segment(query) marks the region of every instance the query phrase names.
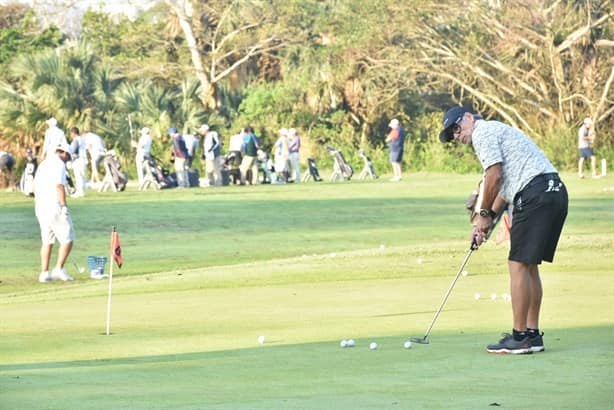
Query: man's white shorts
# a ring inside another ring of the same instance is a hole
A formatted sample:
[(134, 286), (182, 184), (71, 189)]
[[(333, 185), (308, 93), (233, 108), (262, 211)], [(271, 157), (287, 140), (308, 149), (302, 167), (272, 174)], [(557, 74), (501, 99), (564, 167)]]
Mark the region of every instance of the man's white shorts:
[(69, 213), (63, 214), (59, 207), (57, 211), (51, 214), (41, 215), (37, 215), (41, 232), (41, 240), (44, 245), (54, 244), (56, 238), (60, 245), (75, 241), (75, 236), (72, 219)]

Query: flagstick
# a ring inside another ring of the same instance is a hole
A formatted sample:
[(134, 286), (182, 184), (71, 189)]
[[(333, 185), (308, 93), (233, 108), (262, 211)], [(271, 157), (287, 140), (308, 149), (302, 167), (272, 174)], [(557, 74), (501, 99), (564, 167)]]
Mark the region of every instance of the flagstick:
[(113, 267), (114, 258), (113, 257), (113, 249), (111, 249), (110, 260), (109, 258), (110, 266), (109, 282), (108, 289), (108, 296), (107, 309), (106, 332), (106, 336), (110, 335), (110, 323), (111, 309), (112, 289)]

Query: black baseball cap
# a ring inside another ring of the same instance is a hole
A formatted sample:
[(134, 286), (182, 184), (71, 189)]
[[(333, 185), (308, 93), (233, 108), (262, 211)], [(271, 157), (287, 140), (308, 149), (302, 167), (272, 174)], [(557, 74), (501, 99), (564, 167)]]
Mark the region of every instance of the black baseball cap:
[(452, 129), (454, 124), (459, 124), (462, 118), (465, 113), (470, 112), (470, 110), (464, 107), (457, 106), (448, 110), (445, 114), (442, 121), (443, 129), (440, 133), (439, 137), (441, 142), (450, 142), (453, 138)]

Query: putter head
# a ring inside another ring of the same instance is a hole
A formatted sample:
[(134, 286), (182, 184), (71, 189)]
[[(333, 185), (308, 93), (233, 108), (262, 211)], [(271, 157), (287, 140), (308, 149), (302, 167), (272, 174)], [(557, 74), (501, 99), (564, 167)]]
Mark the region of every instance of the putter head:
[(422, 338), (418, 338), (414, 337), (410, 338), (410, 341), (413, 343), (425, 344), (429, 344), (428, 338), (426, 336)]

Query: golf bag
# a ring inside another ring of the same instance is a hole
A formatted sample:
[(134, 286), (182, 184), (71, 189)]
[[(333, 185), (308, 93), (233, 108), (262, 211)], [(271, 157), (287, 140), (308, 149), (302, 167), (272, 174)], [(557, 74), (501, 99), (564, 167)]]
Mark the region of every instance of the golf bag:
[(145, 161), (144, 166), (144, 177), (141, 186), (139, 186), (139, 190), (145, 190), (151, 186), (156, 190), (170, 188), (178, 186), (175, 180), (170, 174), (168, 170), (161, 167), (153, 156), (149, 156)]
[(264, 184), (268, 184), (273, 183), (277, 176), (273, 174), (274, 168), (268, 154), (262, 150), (258, 150), (257, 155), (257, 159), (259, 178), (259, 183)]
[(98, 191), (101, 192), (106, 191), (110, 186), (114, 192), (125, 190), (128, 178), (126, 174), (121, 169), (121, 164), (119, 159), (114, 150), (107, 150), (103, 161), (105, 172), (105, 176)]
[(372, 179), (377, 179), (378, 177), (375, 170), (374, 166), (370, 157), (366, 155), (363, 149), (360, 149), (358, 153), (361, 158), (363, 159), (365, 164), (363, 169), (359, 175), (358, 179), (363, 180), (368, 176)]
[(35, 175), (38, 165), (37, 159), (29, 147), (26, 151), (26, 162), (24, 170), (21, 177), (19, 186), (20, 190), (24, 195), (29, 196), (34, 196), (34, 179)]
[(310, 157), (310, 158), (307, 159), (308, 163), (309, 172), (308, 173), (304, 173), (302, 178), (302, 182), (306, 182), (311, 178), (315, 179), (313, 180), (317, 182), (323, 181), (321, 177), (320, 177), (318, 169), (316, 163), (314, 159)]
[(222, 175), (222, 185), (226, 186), (230, 184), (240, 184), (241, 177), (240, 172), (239, 166), (241, 161), (239, 152), (231, 152), (224, 157), (223, 156), (221, 173)]
[(326, 146), (326, 149), (330, 152), (333, 157), (334, 161), (333, 173), (331, 174), (330, 181), (333, 182), (339, 179), (350, 180), (354, 172), (352, 167), (345, 159), (342, 153), (336, 150), (330, 146)]
[(200, 178), (198, 169), (194, 168), (189, 168), (188, 171), (188, 183), (189, 187), (198, 187)]

